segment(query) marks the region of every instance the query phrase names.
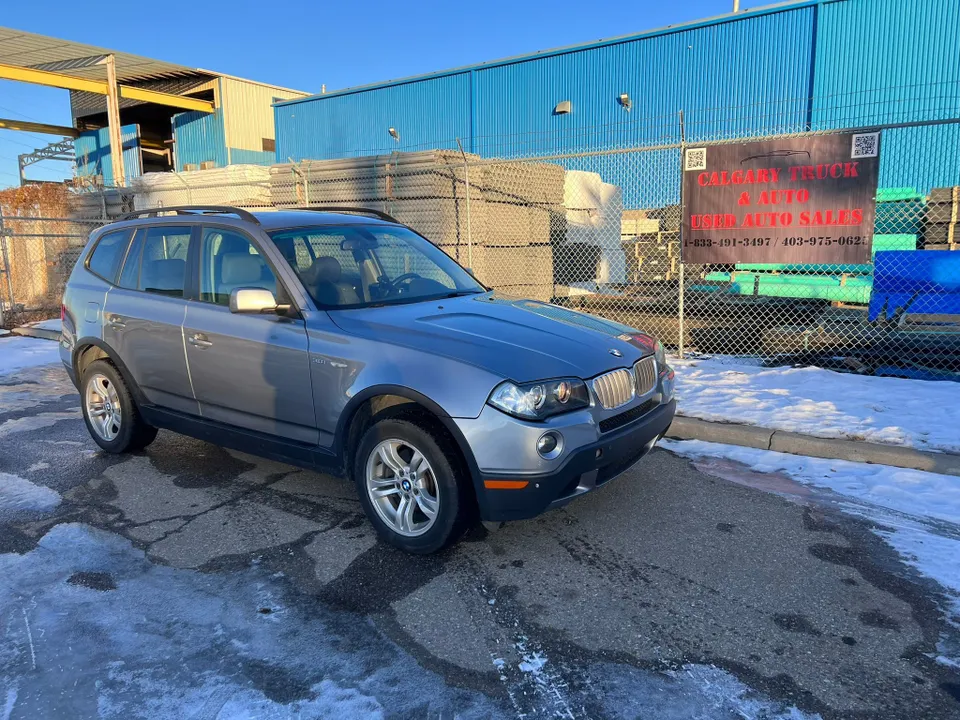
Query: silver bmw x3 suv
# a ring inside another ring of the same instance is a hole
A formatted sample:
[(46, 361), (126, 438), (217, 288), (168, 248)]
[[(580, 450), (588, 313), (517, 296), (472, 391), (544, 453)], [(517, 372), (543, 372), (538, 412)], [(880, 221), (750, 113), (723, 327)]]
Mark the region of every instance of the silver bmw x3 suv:
[(636, 463), (668, 429), (674, 414), (674, 375), (657, 340), (626, 326), (545, 303), (509, 297), (490, 290), (429, 241), (384, 214), (338, 207), (336, 212), (294, 211), (251, 213), (234, 207), (188, 207), (135, 212), (94, 232), (71, 275), (65, 291), (61, 358), (82, 397), (83, 416), (92, 438), (104, 451), (119, 453), (144, 449), (162, 427), (238, 450), (352, 478), (368, 517), (384, 540), (408, 552), (431, 553), (454, 541), (471, 522), (527, 519), (603, 485)]

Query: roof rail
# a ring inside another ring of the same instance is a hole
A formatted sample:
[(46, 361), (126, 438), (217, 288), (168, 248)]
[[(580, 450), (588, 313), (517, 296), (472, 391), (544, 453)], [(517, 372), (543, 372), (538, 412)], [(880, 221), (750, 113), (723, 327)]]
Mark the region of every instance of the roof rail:
[(366, 208), (343, 206), (314, 206), (308, 207), (282, 208), (288, 210), (324, 212), (345, 213), (354, 213), (371, 215), (388, 222), (402, 224), (392, 216), (384, 212)]
[(119, 220), (128, 220), (143, 217), (157, 217), (160, 212), (174, 212), (179, 215), (208, 214), (233, 214), (245, 221), (260, 225), (260, 221), (249, 211), (239, 208), (228, 206), (204, 205), (188, 205), (184, 206), (177, 206), (159, 207), (130, 212), (120, 216)]

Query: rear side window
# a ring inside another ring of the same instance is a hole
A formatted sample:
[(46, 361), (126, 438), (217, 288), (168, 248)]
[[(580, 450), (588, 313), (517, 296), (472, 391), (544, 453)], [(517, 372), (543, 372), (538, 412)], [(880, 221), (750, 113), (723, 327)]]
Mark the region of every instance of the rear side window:
[(100, 237), (88, 261), (87, 266), (90, 271), (105, 280), (111, 283), (115, 281), (118, 269), (126, 249), (129, 236), (129, 230), (122, 230), (108, 233)]
[(142, 291), (166, 295), (172, 297), (183, 297), (191, 232), (191, 226), (160, 226), (147, 229), (144, 236), (138, 287)]

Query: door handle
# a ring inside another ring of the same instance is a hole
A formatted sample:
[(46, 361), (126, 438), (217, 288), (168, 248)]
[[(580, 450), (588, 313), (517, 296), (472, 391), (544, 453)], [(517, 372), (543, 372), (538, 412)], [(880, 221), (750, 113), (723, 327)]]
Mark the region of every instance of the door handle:
[(189, 337), (188, 342), (192, 345), (198, 348), (203, 349), (210, 347), (214, 344), (205, 338), (207, 337), (199, 332)]
[(118, 315), (109, 315), (107, 319), (107, 323), (110, 328), (115, 329), (122, 329), (126, 327), (122, 317)]

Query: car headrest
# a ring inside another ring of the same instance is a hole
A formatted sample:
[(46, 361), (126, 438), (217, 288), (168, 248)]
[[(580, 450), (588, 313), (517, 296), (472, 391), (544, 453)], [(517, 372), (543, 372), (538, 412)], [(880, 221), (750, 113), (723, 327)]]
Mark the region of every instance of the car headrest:
[(144, 268), (142, 283), (145, 289), (157, 289), (170, 290), (178, 288), (182, 289), (184, 279), (186, 262), (181, 259), (160, 259), (143, 263)]
[(315, 260), (312, 268), (315, 282), (329, 282), (334, 283), (339, 282), (342, 272), (342, 266), (336, 258), (327, 256), (320, 257)]
[(248, 252), (227, 254), (223, 256), (221, 272), (221, 280), (223, 284), (231, 285), (260, 282), (263, 260), (258, 256), (252, 255)]

